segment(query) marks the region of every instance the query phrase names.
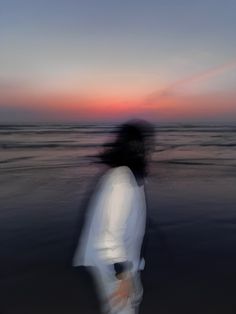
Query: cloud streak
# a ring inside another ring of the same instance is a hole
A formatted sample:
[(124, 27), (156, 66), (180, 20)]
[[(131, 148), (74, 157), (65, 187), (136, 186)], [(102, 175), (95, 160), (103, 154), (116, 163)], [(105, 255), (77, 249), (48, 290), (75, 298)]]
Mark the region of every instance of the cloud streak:
[(224, 73), (231, 70), (236, 69), (236, 59), (218, 66), (199, 73), (193, 75), (176, 81), (171, 84), (165, 88), (161, 90), (155, 91), (147, 96), (144, 102), (146, 106), (156, 106), (159, 101), (161, 102), (163, 99), (171, 97), (175, 97), (177, 93), (179, 88), (185, 87), (195, 83), (208, 81), (209, 80), (219, 76)]

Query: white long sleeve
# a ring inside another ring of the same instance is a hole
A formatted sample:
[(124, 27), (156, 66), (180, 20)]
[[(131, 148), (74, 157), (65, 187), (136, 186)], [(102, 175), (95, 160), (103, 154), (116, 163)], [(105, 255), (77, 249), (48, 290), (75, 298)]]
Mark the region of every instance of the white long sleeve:
[(127, 261), (132, 263), (132, 268), (134, 271), (139, 269), (140, 259), (140, 252), (145, 228), (146, 212), (145, 197), (143, 187), (137, 185), (135, 178), (129, 168), (124, 166), (111, 169), (101, 179), (98, 188), (93, 195), (89, 207), (90, 214), (84, 226), (83, 231), (73, 258), (73, 266), (83, 265), (88, 266), (95, 266), (106, 270), (108, 265)]
[(119, 180), (111, 187), (111, 192), (107, 195), (107, 199), (105, 203), (104, 214), (103, 222), (102, 223), (103, 227), (100, 234), (96, 240), (95, 245), (95, 249), (98, 250), (101, 259), (108, 264), (112, 264), (120, 262), (127, 261), (127, 253), (125, 249), (125, 240), (124, 236), (127, 226), (127, 221), (131, 211), (132, 207), (133, 190), (130, 182)]

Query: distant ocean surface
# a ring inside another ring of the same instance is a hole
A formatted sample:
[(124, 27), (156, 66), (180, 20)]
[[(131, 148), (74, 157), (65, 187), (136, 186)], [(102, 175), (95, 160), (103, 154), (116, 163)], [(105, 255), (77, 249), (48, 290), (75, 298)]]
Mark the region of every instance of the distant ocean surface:
[[(85, 125), (73, 124), (37, 124), (35, 125), (0, 125), (0, 165), (1, 169), (22, 169), (46, 167), (57, 167), (72, 166), (89, 161), (89, 156), (97, 153), (101, 147), (102, 144), (111, 139), (115, 127), (114, 125), (90, 124)], [(157, 162), (177, 164), (193, 164), (215, 166), (236, 167), (236, 126), (183, 126), (156, 126), (156, 139), (155, 152), (153, 155), (153, 162)]]
[[(103, 144), (112, 141), (117, 126), (110, 124), (66, 124), (0, 125), (0, 298), (0, 313), (18, 314), (87, 313), (97, 313), (96, 305), (89, 296), (89, 291), (81, 278), (71, 270), (72, 246), (77, 231), (81, 205), (96, 179), (104, 170), (95, 157), (103, 148)], [(150, 164), (147, 185), (148, 214), (150, 218), (148, 250), (143, 278), (145, 295), (141, 314), (151, 313), (226, 314), (236, 314), (235, 291), (236, 287), (236, 125), (185, 125), (156, 125), (155, 145)]]

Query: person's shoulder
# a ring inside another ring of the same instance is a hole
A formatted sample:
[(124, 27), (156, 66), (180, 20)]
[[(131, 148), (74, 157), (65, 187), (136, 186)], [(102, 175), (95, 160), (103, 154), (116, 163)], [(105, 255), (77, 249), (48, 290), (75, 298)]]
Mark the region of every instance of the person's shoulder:
[(134, 185), (135, 183), (135, 179), (133, 174), (130, 168), (126, 166), (118, 166), (120, 167), (115, 167), (110, 169), (108, 174), (109, 180), (112, 185), (121, 184)]

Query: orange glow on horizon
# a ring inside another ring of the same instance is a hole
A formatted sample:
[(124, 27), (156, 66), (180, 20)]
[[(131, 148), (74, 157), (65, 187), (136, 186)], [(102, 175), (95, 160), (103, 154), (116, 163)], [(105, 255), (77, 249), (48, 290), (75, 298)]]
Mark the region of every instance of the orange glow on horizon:
[(45, 112), (46, 115), (59, 117), (67, 119), (79, 117), (84, 118), (108, 118), (137, 115), (141, 116), (148, 115), (153, 118), (168, 119), (193, 118), (202, 117), (219, 116), (223, 114), (232, 112), (236, 114), (236, 92), (226, 93), (216, 93), (200, 95), (170, 95), (167, 97), (157, 99), (155, 104), (148, 106), (141, 99), (130, 99), (122, 101), (118, 99), (106, 97), (102, 98), (95, 98), (83, 97), (76, 95), (47, 95), (21, 94), (21, 97), (14, 95), (5, 103), (10, 107), (11, 103), (20, 108), (34, 109)]
[(38, 112), (43, 112), (46, 116), (63, 118), (67, 119), (74, 118), (108, 118), (137, 115), (142, 116), (148, 115), (153, 118), (168, 119), (194, 118), (201, 117), (203, 118), (224, 115), (236, 114), (236, 92), (231, 91), (199, 94), (195, 95), (187, 93), (183, 94), (176, 92), (176, 88), (183, 85), (208, 80), (226, 71), (236, 67), (236, 60), (187, 78), (179, 80), (160, 90), (151, 94), (147, 98), (141, 89), (139, 94), (134, 91), (127, 93), (127, 90), (122, 93), (117, 94), (114, 90), (99, 91), (91, 93), (80, 93), (75, 90), (71, 91), (60, 90), (56, 91), (42, 90), (36, 88), (24, 88), (1, 91), (0, 98), (0, 107), (16, 107)]

